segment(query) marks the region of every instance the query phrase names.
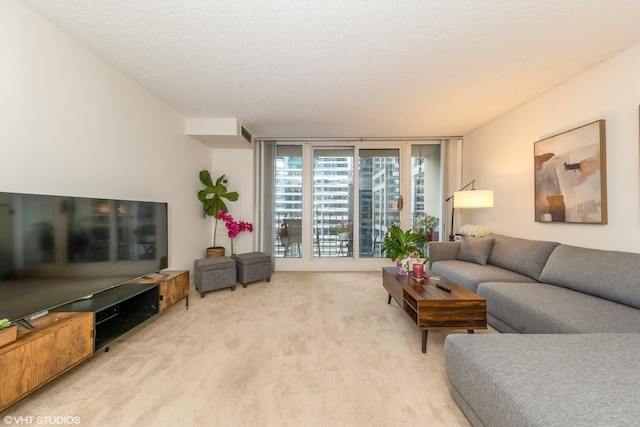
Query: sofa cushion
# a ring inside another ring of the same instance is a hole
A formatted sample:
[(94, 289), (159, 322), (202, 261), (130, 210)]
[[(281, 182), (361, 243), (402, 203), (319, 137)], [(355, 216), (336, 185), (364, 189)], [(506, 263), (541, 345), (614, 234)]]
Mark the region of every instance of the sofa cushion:
[(451, 394), (467, 417), (474, 425), (497, 426), (572, 426), (639, 425), (640, 371), (637, 366), (637, 356), (640, 351), (640, 334), (581, 334), (559, 335), (479, 334), (449, 334), (445, 340), (445, 370), (449, 379)]
[(483, 282), (495, 282), (499, 281), (512, 282), (536, 282), (532, 279), (523, 275), (491, 265), (482, 266), (478, 264), (457, 260), (447, 260), (443, 261), (438, 261), (432, 264), (431, 271), (444, 277), (476, 293), (478, 285)]
[(494, 238), (478, 238), (467, 236), (462, 239), (456, 258), (459, 260), (472, 262), (481, 265), (486, 265), (490, 253), (494, 242)]
[(530, 277), (535, 280), (539, 280), (540, 275), (550, 255), (559, 243), (544, 241), (537, 241), (511, 237), (497, 234), (491, 234), (487, 237), (495, 239), (488, 261), (488, 263), (493, 265), (517, 272)]
[(640, 309), (640, 254), (583, 248), (567, 245), (561, 245), (553, 252), (540, 276), (540, 280), (549, 283), (618, 302)]
[(478, 285), (477, 293), (487, 300), (487, 311), (501, 323), (492, 326), (503, 332), (502, 324), (509, 326), (508, 332), (516, 331), (522, 333), (550, 333), (631, 332), (640, 333), (640, 311), (625, 305), (553, 285), (541, 283), (493, 283), (489, 282)]
[(451, 242), (446, 242), (432, 241), (427, 243), (427, 254), (429, 257), (429, 266), (431, 269), (432, 263), (443, 260), (455, 260), (461, 242), (457, 241)]

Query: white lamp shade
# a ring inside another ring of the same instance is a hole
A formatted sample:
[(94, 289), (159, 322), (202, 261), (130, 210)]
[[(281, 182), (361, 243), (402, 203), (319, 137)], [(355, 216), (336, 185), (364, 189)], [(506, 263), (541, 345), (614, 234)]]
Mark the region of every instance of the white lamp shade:
[(458, 191), (454, 193), (453, 202), (453, 208), (485, 208), (494, 206), (494, 194), (493, 190), (469, 190), (465, 191)]

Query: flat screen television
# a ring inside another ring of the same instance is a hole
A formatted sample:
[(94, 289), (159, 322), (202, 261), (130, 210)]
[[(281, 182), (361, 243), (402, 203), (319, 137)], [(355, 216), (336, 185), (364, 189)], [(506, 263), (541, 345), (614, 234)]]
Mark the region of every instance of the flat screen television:
[(90, 297), (94, 294), (120, 285), (135, 278), (168, 268), (168, 205), (163, 202), (120, 200), (0, 192), (0, 319), (7, 318), (12, 322), (32, 319), (52, 308), (77, 300)]

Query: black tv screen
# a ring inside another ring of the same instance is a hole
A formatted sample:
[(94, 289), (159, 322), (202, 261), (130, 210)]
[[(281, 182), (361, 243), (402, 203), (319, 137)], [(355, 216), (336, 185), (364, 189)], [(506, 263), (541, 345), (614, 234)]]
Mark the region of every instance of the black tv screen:
[(7, 318), (12, 321), (26, 319), (45, 311), (119, 285), (132, 279), (166, 268), (168, 264), (168, 220), (167, 204), (163, 202), (133, 201), (0, 192), (0, 319)]

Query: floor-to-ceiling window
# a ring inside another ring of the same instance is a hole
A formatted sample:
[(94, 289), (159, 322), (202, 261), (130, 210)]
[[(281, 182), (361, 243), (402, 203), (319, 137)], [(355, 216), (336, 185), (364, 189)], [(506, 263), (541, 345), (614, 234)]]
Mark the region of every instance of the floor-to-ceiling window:
[(339, 145), (304, 141), (299, 143), (293, 142), (275, 143), (271, 160), (273, 164), (273, 176), (269, 226), (273, 239), (270, 243), (275, 257), (289, 263), (326, 262), (333, 260), (350, 260), (374, 264), (385, 261), (381, 257), (381, 249), (385, 234), (392, 225), (399, 225), (405, 229), (420, 225), (421, 218), (440, 216), (442, 202), (440, 152), (440, 141), (411, 142), (395, 141), (356, 142)]

